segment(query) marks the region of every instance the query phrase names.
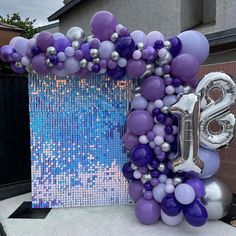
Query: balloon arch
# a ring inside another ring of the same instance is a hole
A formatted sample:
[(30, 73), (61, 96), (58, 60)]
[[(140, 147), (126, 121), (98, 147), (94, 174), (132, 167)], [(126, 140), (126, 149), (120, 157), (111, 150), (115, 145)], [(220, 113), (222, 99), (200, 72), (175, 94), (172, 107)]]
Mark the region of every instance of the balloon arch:
[[(139, 79), (141, 84), (136, 89), (132, 104), (132, 109), (127, 119), (127, 132), (123, 138), (124, 145), (130, 152), (130, 159), (123, 167), (123, 174), (129, 182), (129, 194), (136, 203), (135, 212), (139, 221), (144, 224), (153, 224), (160, 218), (168, 225), (177, 225), (184, 219), (193, 226), (202, 226), (208, 219), (215, 220), (224, 217), (229, 210), (232, 198), (232, 194), (222, 182), (212, 176), (217, 172), (220, 162), (220, 157), (216, 150), (228, 144), (233, 139), (235, 120), (234, 115), (230, 113), (230, 108), (236, 97), (235, 83), (228, 75), (219, 72), (207, 74), (197, 85), (196, 76), (200, 64), (204, 62), (208, 56), (209, 50), (209, 44), (204, 35), (199, 32), (191, 30), (183, 32), (176, 36), (170, 37), (165, 40), (163, 35), (157, 31), (153, 31), (147, 34), (139, 30), (131, 32), (124, 26), (117, 23), (116, 19), (110, 12), (102, 11), (95, 14), (92, 18), (90, 24), (92, 35), (87, 37), (81, 27), (73, 27), (68, 30), (67, 34), (43, 32), (36, 34), (31, 40), (20, 37), (13, 38), (8, 45), (3, 46), (0, 51), (0, 56), (3, 61), (8, 62), (15, 73), (32, 73), (47, 74), (51, 72), (58, 76), (75, 75), (82, 77), (88, 76), (92, 73), (105, 73), (114, 80), (122, 79), (126, 75), (131, 79)], [(211, 99), (210, 92), (214, 87), (222, 90), (222, 97), (218, 102)], [(216, 121), (223, 127), (217, 134), (209, 130), (209, 125), (212, 121)], [(218, 192), (221, 198), (215, 200), (213, 194)]]

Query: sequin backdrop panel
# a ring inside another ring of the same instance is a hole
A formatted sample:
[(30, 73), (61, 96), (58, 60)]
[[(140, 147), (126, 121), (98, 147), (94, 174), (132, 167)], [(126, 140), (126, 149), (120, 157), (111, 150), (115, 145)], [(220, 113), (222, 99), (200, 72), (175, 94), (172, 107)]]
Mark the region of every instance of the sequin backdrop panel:
[(107, 205), (116, 204), (125, 204), (131, 202), (127, 192), (127, 183), (122, 174), (121, 170), (123, 163), (127, 161), (127, 153), (123, 147), (121, 138), (125, 131), (125, 123), (127, 115), (129, 111), (129, 104), (135, 84), (130, 80), (114, 81), (105, 76), (99, 75), (92, 76), (87, 79), (81, 79), (73, 77), (57, 78), (54, 76), (47, 76), (31, 75), (29, 79), (30, 114), (31, 142), (32, 176), (32, 204), (34, 208), (41, 208), (48, 207), (52, 208), (63, 207)]

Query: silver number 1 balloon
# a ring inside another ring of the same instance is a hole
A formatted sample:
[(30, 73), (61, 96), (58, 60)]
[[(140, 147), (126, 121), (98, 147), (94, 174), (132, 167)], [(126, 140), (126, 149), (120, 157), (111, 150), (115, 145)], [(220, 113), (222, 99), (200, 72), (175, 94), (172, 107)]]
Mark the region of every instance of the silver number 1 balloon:
[(180, 157), (176, 158), (173, 162), (173, 168), (175, 172), (180, 171), (188, 172), (193, 171), (198, 173), (202, 173), (201, 172), (203, 168), (203, 163), (198, 156), (199, 140), (198, 135), (199, 137), (199, 131), (198, 124), (199, 126), (200, 105), (199, 96), (193, 93), (188, 94), (184, 94), (170, 109), (171, 113), (179, 116), (180, 118)]
[[(196, 89), (196, 93), (201, 97), (201, 110), (202, 110), (200, 118), (200, 139), (201, 145), (209, 149), (217, 149), (226, 146), (233, 139), (234, 133), (235, 119), (234, 115), (230, 111), (230, 107), (235, 103), (236, 95), (236, 86), (234, 81), (227, 74), (219, 72), (214, 72), (206, 75), (199, 83)], [(217, 89), (221, 91), (221, 98), (215, 101), (211, 98), (210, 94), (213, 89)], [(220, 126), (221, 130), (217, 132), (212, 132), (209, 127), (211, 122), (216, 121)]]

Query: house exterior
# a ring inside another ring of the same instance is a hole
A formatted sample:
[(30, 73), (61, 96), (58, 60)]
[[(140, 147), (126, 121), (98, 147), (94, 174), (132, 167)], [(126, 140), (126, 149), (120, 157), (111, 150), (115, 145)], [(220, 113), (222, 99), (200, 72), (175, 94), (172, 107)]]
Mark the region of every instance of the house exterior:
[(39, 31), (47, 31), (51, 33), (55, 33), (60, 31), (59, 26), (59, 22), (55, 22), (57, 23), (54, 23), (46, 25), (39, 27)]
[[(117, 18), (118, 22), (127, 26), (130, 31), (138, 29), (142, 30), (146, 33), (155, 30), (162, 32), (166, 36), (176, 35), (182, 31), (190, 29), (198, 30), (205, 34), (209, 41), (211, 48), (209, 57), (199, 72), (198, 78), (201, 78), (204, 73), (212, 71), (218, 71), (222, 70), (236, 76), (236, 44), (236, 27), (235, 29), (236, 16), (235, 12), (236, 8), (236, 0), (121, 0), (117, 1), (111, 0), (64, 0), (65, 5), (55, 13), (48, 17), (49, 21), (59, 20), (59, 27), (61, 32), (65, 33), (72, 26), (77, 25), (83, 28), (88, 35), (90, 33), (89, 24), (92, 15), (98, 11), (105, 10), (112, 12)], [(229, 149), (222, 149), (221, 153), (221, 167), (218, 175), (226, 181), (230, 186), (234, 193), (236, 193), (236, 158), (236, 138), (230, 145)], [(236, 109), (232, 110), (236, 113)]]

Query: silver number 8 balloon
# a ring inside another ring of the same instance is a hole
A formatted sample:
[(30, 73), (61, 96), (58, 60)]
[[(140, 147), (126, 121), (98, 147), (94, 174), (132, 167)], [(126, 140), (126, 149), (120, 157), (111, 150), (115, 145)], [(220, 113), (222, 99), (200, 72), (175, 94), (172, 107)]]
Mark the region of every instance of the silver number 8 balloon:
[[(206, 75), (198, 84), (195, 93), (184, 94), (176, 103), (172, 105), (170, 109), (171, 113), (179, 116), (181, 121), (180, 130), (180, 156), (173, 161), (173, 168), (175, 172), (180, 171), (193, 171), (199, 173), (202, 171), (204, 164), (198, 156), (199, 142), (200, 140), (201, 145), (209, 149), (217, 149), (226, 146), (232, 140), (234, 135), (235, 117), (230, 111), (230, 107), (235, 103), (236, 97), (236, 84), (227, 74), (220, 72), (214, 72)], [(212, 90), (217, 89), (221, 91), (221, 98), (216, 101), (213, 100), (210, 95)], [(221, 130), (217, 132), (211, 131), (210, 126), (211, 122), (216, 122), (221, 126)]]

